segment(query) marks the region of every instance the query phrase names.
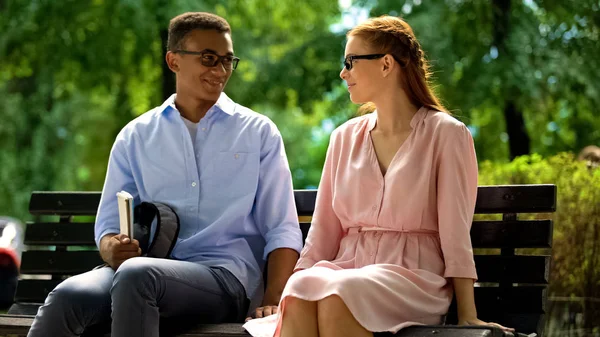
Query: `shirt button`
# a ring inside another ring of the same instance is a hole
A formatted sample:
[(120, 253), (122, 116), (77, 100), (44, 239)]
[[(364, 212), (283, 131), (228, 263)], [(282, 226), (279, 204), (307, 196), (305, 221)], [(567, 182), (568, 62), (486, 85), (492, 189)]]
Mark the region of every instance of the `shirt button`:
[(371, 208), (374, 210), (378, 209), (377, 208), (377, 206), (375, 205)]
[(195, 187), (197, 185), (196, 182), (192, 182), (192, 187)]
[(206, 131), (206, 128), (204, 127), (203, 126), (202, 131)]
[(239, 154), (236, 153), (234, 156), (236, 160), (237, 159), (239, 158)]

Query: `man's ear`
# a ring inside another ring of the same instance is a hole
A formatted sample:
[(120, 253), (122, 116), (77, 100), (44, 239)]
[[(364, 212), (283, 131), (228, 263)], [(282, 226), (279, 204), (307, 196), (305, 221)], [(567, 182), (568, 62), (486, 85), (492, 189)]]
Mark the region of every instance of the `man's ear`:
[(382, 58), (382, 66), (383, 76), (386, 77), (391, 73), (396, 65), (392, 56), (388, 54)]
[(174, 72), (175, 73), (179, 72), (179, 66), (178, 62), (179, 60), (175, 53), (171, 52), (172, 51), (167, 51), (165, 58), (167, 64), (170, 70)]

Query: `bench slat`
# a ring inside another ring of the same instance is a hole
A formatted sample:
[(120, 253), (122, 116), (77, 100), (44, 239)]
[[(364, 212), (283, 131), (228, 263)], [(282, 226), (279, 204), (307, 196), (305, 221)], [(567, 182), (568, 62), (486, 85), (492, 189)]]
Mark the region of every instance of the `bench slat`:
[(88, 271), (103, 263), (99, 255), (98, 251), (25, 251), (22, 256), (21, 274), (42, 274), (65, 275), (74, 275)]
[[(428, 336), (435, 337), (499, 337), (504, 335), (499, 330), (488, 327), (459, 327), (437, 326), (414, 326), (402, 330), (396, 335), (388, 333), (376, 333), (375, 337), (386, 337), (390, 336), (405, 337), (424, 337)], [(200, 325), (185, 333), (177, 334), (178, 336), (201, 337), (249, 336), (242, 327), (242, 324), (213, 324), (211, 325)], [(33, 317), (12, 315), (0, 315), (0, 332), (6, 334), (25, 335), (29, 329), (33, 321)], [(109, 334), (104, 335), (109, 337)]]
[[(550, 248), (552, 241), (552, 220), (523, 220), (519, 221), (473, 221), (471, 235), (473, 248)], [(27, 225), (24, 244), (33, 245), (95, 245), (94, 236), (94, 223), (31, 223)], [(301, 228), (305, 239), (311, 223), (303, 222)]]
[(8, 336), (13, 335), (22, 336), (26, 335), (33, 321), (33, 317), (13, 315), (0, 315), (0, 333), (2, 333), (2, 336)]
[(18, 315), (26, 315), (35, 316), (37, 313), (38, 309), (41, 304), (37, 303), (38, 304), (26, 303), (13, 303), (9, 309), (7, 313), (7, 314)]
[(472, 244), (474, 248), (550, 248), (552, 244), (552, 235), (553, 225), (552, 220), (519, 220), (517, 221), (474, 221), (471, 230), (471, 234)]
[(506, 288), (494, 287), (475, 287), (475, 300), (478, 313), (495, 315), (500, 312), (514, 314), (537, 313), (545, 313), (545, 305), (544, 301), (546, 288), (545, 286), (525, 286), (521, 287), (510, 287)]
[[(522, 333), (528, 333), (536, 332), (539, 336), (544, 329), (545, 319), (546, 314), (541, 313), (521, 313), (515, 314), (498, 312), (478, 312), (478, 318), (484, 321), (497, 323), (509, 327), (513, 328)], [(447, 322), (449, 324), (456, 324), (457, 321), (456, 312), (453, 312), (448, 315)]]
[[(554, 212), (556, 208), (556, 185), (503, 185), (501, 186), (479, 186), (475, 212), (480, 214), (495, 213), (525, 213)], [(43, 192), (37, 191), (32, 193), (29, 208), (30, 213), (34, 215), (95, 215), (101, 196), (101, 192)], [(294, 193), (298, 215), (312, 215), (316, 198), (316, 190), (295, 190)]]
[[(29, 207), (29, 212), (33, 215), (96, 215), (101, 196), (101, 192), (57, 192), (33, 191), (31, 197)], [(297, 210), (299, 216), (312, 215), (316, 198), (316, 190), (295, 190), (294, 193)]]
[(314, 207), (316, 199), (317, 190), (294, 190), (294, 195), (298, 216), (312, 216), (314, 211)]
[[(550, 248), (552, 243), (552, 220), (519, 220), (517, 221), (474, 221), (472, 224), (471, 234), (472, 244), (474, 248)], [(303, 235), (303, 239), (306, 239), (311, 223), (303, 221), (300, 225)]]
[(475, 255), (474, 259), (475, 261), (479, 282), (496, 282), (539, 284), (547, 284), (549, 280), (550, 256), (511, 256), (489, 255)]
[(52, 192), (36, 191), (32, 193), (29, 205), (29, 212), (33, 215), (57, 215), (61, 216), (76, 215), (96, 215), (100, 199), (101, 192)]
[[(534, 332), (540, 334), (544, 327), (545, 311), (544, 303), (545, 299), (545, 287), (514, 287), (505, 289), (497, 288), (487, 288), (475, 287), (475, 298), (478, 315), (481, 320), (494, 322), (517, 329), (517, 331), (529, 333)], [(456, 305), (455, 299), (450, 308), (446, 324), (457, 324)]]
[(78, 246), (87, 246), (85, 245), (95, 246), (94, 235), (94, 223), (28, 223), (26, 229), (24, 243), (28, 245), (55, 245)]
[[(500, 312), (515, 314), (535, 313), (540, 314), (545, 312), (544, 301), (545, 291), (545, 287), (541, 286), (526, 286), (522, 287), (511, 287), (506, 289), (497, 287), (475, 287), (475, 296), (478, 312), (495, 315)], [(16, 297), (17, 302), (42, 303), (47, 295), (60, 281), (58, 280), (21, 280), (18, 285)]]
[(552, 212), (556, 211), (556, 185), (513, 185), (491, 186), (479, 186), (475, 210), (475, 213), (481, 214), (500, 213), (531, 213)]
[(43, 280), (29, 279), (25, 279), (18, 282), (17, 290), (15, 296), (16, 302), (21, 303), (43, 303), (48, 294), (60, 283), (63, 281), (59, 280)]
[[(556, 211), (556, 186), (549, 184), (541, 184), (539, 185), (512, 185), (490, 186), (479, 186), (476, 204), (475, 213), (481, 214), (502, 213), (529, 213), (552, 212)], [(316, 190), (295, 190), (296, 206), (297, 206), (299, 215), (312, 215), (316, 198)]]
[(536, 314), (534, 313), (530, 314), (526, 313), (512, 314), (496, 312), (491, 313), (486, 313), (482, 315), (478, 315), (480, 320), (491, 322), (495, 322), (505, 326), (514, 328), (519, 332), (528, 334), (534, 332), (541, 336), (541, 332), (544, 330), (545, 318), (546, 314)]

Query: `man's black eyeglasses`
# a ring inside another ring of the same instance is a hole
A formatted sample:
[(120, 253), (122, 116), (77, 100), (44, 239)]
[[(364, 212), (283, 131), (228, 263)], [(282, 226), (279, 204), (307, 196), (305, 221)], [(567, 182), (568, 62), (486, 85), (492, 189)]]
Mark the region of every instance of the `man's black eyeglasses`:
[(205, 51), (195, 52), (197, 51), (178, 50), (174, 50), (173, 53), (193, 55), (201, 56), (200, 57), (201, 64), (207, 67), (214, 67), (221, 63), (226, 70), (235, 70), (240, 60), (239, 58), (232, 55), (228, 55), (220, 56), (213, 52)]
[(368, 54), (366, 55), (355, 55), (347, 56), (344, 61), (344, 65), (347, 70), (351, 70), (353, 66), (353, 61), (359, 59), (367, 59), (369, 60), (378, 59), (383, 57), (387, 54)]

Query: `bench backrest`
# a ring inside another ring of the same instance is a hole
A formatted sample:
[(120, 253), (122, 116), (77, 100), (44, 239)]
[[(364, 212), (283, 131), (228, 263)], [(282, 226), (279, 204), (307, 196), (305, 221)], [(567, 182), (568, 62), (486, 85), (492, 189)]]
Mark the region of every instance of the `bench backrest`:
[[(484, 320), (492, 321), (516, 328), (521, 331), (535, 331), (540, 335), (543, 330), (550, 262), (549, 250), (552, 246), (552, 220), (519, 220), (517, 213), (543, 213), (554, 212), (556, 208), (556, 185), (504, 185), (504, 186), (479, 186), (475, 214), (501, 214), (502, 218), (498, 220), (477, 220), (472, 223), (471, 235), (479, 281), (474, 291), (479, 317)], [(30, 199), (29, 212), (37, 218), (50, 215), (59, 216), (59, 221), (38, 221), (27, 224), (25, 242), (28, 248), (22, 255), (21, 276), (15, 297), (15, 304), (10, 312), (17, 313), (35, 314), (35, 310), (51, 290), (66, 277), (88, 271), (102, 263), (94, 243), (93, 221), (100, 199), (100, 192), (34, 192)], [(310, 227), (310, 217), (313, 213), (316, 195), (316, 190), (295, 190), (295, 199), (304, 239)], [(545, 248), (543, 254), (533, 254), (529, 250), (526, 255), (515, 254), (515, 248)], [(448, 316), (447, 323), (456, 323), (454, 304)], [(85, 222), (76, 222), (80, 216), (88, 216)]]

